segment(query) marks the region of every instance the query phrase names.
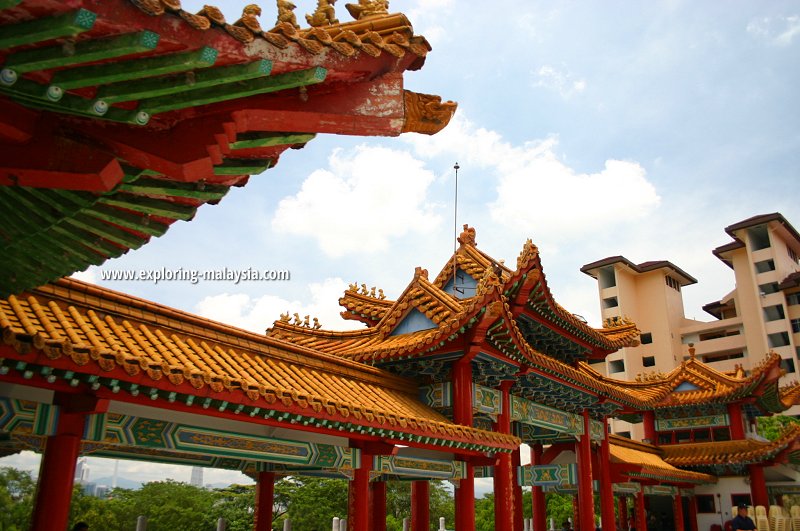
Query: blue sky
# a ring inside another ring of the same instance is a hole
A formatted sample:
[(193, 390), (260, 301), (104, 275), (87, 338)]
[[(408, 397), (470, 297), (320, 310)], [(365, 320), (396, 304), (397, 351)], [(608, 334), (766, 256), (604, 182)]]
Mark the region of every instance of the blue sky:
[[(216, 206), (204, 206), (192, 222), (177, 222), (165, 236), (121, 258), (107, 262), (101, 269), (289, 269), (291, 281), (233, 283), (229, 282), (100, 282), (96, 267), (81, 275), (102, 285), (260, 332), (286, 311), (317, 316), (325, 329), (355, 327), (338, 319), (337, 299), (350, 282), (381, 287), (390, 299), (400, 294), (418, 265), (437, 273), (453, 250), (454, 162), (459, 162), (457, 226), (468, 223), (476, 228), (478, 247), (512, 266), (527, 237), (539, 246), (548, 282), (559, 304), (600, 326), (595, 282), (578, 271), (582, 265), (618, 253), (633, 261), (670, 260), (700, 281), (684, 290), (687, 317), (705, 319), (700, 307), (733, 289), (733, 273), (710, 253), (713, 248), (729, 241), (723, 227), (753, 215), (778, 211), (799, 228), (800, 106), (800, 3), (784, 1), (543, 2), (529, 1), (471, 2), (391, 0), (390, 11), (403, 12), (434, 47), (421, 71), (405, 73), (405, 88), (459, 102), (459, 110), (448, 128), (433, 137), (410, 134), (394, 138), (317, 137), (302, 150), (285, 152), (277, 166), (231, 192)], [(246, 1), (219, 1), (229, 21), (235, 21)], [(262, 26), (270, 26), (275, 16), (273, 3), (263, 2)], [(298, 18), (314, 9), (314, 0), (296, 0)], [(184, 9), (199, 11), (202, 1), (182, 0)], [(349, 18), (342, 4), (336, 7), (342, 21)]]

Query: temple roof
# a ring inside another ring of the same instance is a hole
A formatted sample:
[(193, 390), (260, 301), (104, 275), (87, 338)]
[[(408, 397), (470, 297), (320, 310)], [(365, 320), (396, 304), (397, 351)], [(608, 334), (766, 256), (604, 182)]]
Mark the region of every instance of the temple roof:
[(752, 398), (765, 413), (778, 413), (792, 406), (800, 396), (800, 383), (795, 383), (781, 389), (778, 380), (782, 374), (780, 367), (781, 356), (773, 352), (769, 354), (747, 375), (740, 369), (734, 374), (723, 373), (703, 363), (693, 355), (694, 349), (690, 348), (690, 358), (667, 374), (657, 373), (639, 376), (635, 382), (617, 380), (603, 376), (586, 364), (581, 364), (581, 368), (599, 380), (637, 398), (641, 409), (660, 410), (712, 404), (727, 404)]
[(301, 27), (291, 10), (282, 10), (274, 24), (258, 6), (249, 4), (238, 21), (226, 21), (218, 8), (206, 5), (198, 14), (184, 11), (179, 0), (13, 0), (0, 3), (0, 222), (0, 265), (12, 274), (0, 276), (0, 296), (18, 292), (121, 255), (161, 235), (177, 220), (191, 220), (200, 205), (219, 202), (232, 186), (244, 186), (250, 177), (276, 165), (284, 150), (302, 147), (319, 133), (393, 137), (407, 131), (432, 134), (447, 126), (457, 104), (403, 89), (403, 72), (421, 68), (431, 47), (402, 14), (383, 11), (357, 13), (357, 20), (339, 22), (310, 17), (311, 27)]
[[(512, 348), (525, 350), (519, 354), (519, 361), (542, 354), (570, 363), (576, 358), (605, 354), (638, 341), (638, 331), (633, 323), (622, 320), (607, 322), (605, 328), (595, 329), (556, 303), (546, 283), (537, 248), (528, 240), (517, 261), (517, 269), (513, 271), (477, 248), (474, 229), (466, 227), (459, 239), (459, 247), (433, 281), (429, 280), (427, 270), (418, 267), (411, 282), (396, 301), (390, 300), (363, 285), (352, 284), (339, 301), (344, 308), (342, 316), (367, 323), (368, 329), (355, 332), (341, 332), (313, 329), (290, 322), (286, 314), (268, 331), (269, 335), (357, 360), (389, 359), (414, 355), (424, 352), (450, 338), (453, 333), (473, 326), (490, 303), (497, 302), (504, 311), (495, 313), (495, 320), (504, 315), (515, 336)], [(431, 321), (426, 329), (400, 334), (395, 327), (414, 309)], [(460, 288), (453, 283), (453, 267), (473, 280)]]
[(686, 467), (706, 467), (720, 465), (724, 466), (771, 462), (788, 462), (800, 466), (800, 424), (792, 424), (774, 441), (763, 441), (751, 439), (673, 445), (663, 446), (664, 460), (675, 466)]
[(518, 438), (458, 425), (416, 400), (417, 384), (382, 370), (232, 327), (130, 296), (71, 279), (64, 279), (28, 293), (0, 300), (0, 327), (4, 343), (9, 346), (3, 353), (3, 375), (9, 372), (24, 373), (24, 378), (46, 378), (49, 383), (60, 378), (82, 384), (126, 390), (134, 396), (147, 391), (152, 399), (187, 400), (190, 405), (196, 396), (223, 402), (220, 411), (228, 407), (244, 412), (262, 410), (278, 420), (290, 420), (321, 428), (344, 429), (415, 443), (479, 451), (508, 450), (518, 447)]
[(716, 483), (717, 477), (707, 474), (679, 469), (666, 461), (664, 450), (658, 447), (638, 442), (619, 436), (611, 435), (609, 449), (612, 466), (612, 472), (637, 481), (648, 480), (671, 483), (691, 483), (695, 484)]

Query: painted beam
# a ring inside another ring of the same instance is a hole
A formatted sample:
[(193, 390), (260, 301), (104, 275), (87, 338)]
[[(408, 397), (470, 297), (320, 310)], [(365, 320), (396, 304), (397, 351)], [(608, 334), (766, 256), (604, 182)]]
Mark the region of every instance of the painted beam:
[(96, 98), (107, 103), (112, 103), (158, 97), (183, 92), (218, 86), (268, 76), (272, 68), (272, 62), (268, 60), (260, 60), (255, 62), (212, 68), (206, 68), (201, 70), (188, 72), (184, 75), (154, 78), (148, 78), (107, 85), (99, 87)]
[(225, 186), (208, 184), (175, 182), (162, 179), (157, 179), (139, 178), (133, 182), (121, 184), (117, 190), (136, 194), (179, 197), (184, 197), (207, 201), (220, 199), (227, 194), (229, 187)]
[(247, 175), (257, 175), (267, 170), (271, 165), (272, 161), (268, 159), (267, 160), (255, 159), (243, 159), (239, 160), (233, 159), (226, 159), (222, 164), (214, 167), (214, 175), (222, 176)]
[(0, 50), (49, 40), (57, 38), (76, 35), (92, 28), (97, 17), (95, 13), (84, 9), (78, 10), (54, 17), (33, 20), (15, 24), (11, 24), (0, 27)]
[(139, 109), (152, 115), (164, 112), (236, 99), (319, 83), (324, 81), (328, 71), (320, 66), (309, 69), (291, 72), (263, 78), (259, 78), (233, 84), (187, 91), (173, 96), (161, 96), (140, 101)]
[(138, 212), (174, 219), (187, 220), (192, 219), (196, 211), (196, 207), (174, 203), (169, 201), (140, 197), (129, 194), (116, 194), (112, 196), (100, 198), (99, 203), (123, 208)]
[(22, 0), (0, 0), (0, 9), (5, 9), (13, 7), (19, 4)]
[(276, 134), (254, 133), (243, 133), (238, 136), (236, 141), (230, 144), (231, 150), (261, 148), (285, 145), (289, 145), (304, 144), (316, 137), (316, 134)]
[(9, 68), (19, 73), (65, 67), (145, 52), (155, 49), (159, 40), (159, 34), (149, 31), (143, 31), (114, 37), (83, 42), (71, 46), (61, 45), (22, 51), (10, 55), (4, 64), (4, 68)]
[(131, 80), (207, 67), (213, 65), (217, 58), (218, 53), (216, 49), (207, 46), (197, 50), (118, 62), (80, 67), (57, 72), (51, 82), (51, 86), (56, 86), (64, 90)]
[(152, 236), (160, 236), (166, 233), (168, 225), (153, 220), (146, 216), (135, 214), (97, 203), (92, 210), (85, 214), (95, 217), (100, 220), (108, 222)]

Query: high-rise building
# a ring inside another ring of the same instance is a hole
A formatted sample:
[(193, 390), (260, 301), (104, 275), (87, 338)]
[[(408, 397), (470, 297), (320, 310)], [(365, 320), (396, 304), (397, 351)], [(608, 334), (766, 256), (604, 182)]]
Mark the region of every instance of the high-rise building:
[[(800, 234), (779, 212), (752, 217), (724, 228), (733, 241), (713, 250), (713, 254), (732, 269), (735, 284), (732, 291), (702, 307), (713, 319), (709, 321), (686, 319), (681, 289), (698, 281), (669, 261), (654, 261), (636, 264), (622, 256), (609, 257), (583, 266), (580, 270), (597, 280), (603, 320), (620, 316), (631, 318), (641, 331), (640, 346), (624, 348), (595, 363), (594, 368), (607, 376), (622, 379), (635, 379), (639, 374), (671, 371), (688, 357), (690, 343), (701, 361), (722, 372), (733, 372), (740, 368), (746, 373), (763, 360), (770, 350), (780, 354), (786, 382), (796, 379), (800, 353)], [(639, 439), (643, 436), (640, 425), (633, 426), (623, 421), (613, 421), (613, 432)], [(796, 406), (786, 411), (787, 415), (800, 415), (800, 407)]]
[(203, 487), (203, 467), (192, 467), (191, 474), (190, 485), (198, 487)]
[(75, 470), (75, 474), (74, 479), (76, 483), (84, 484), (88, 482), (90, 469), (86, 457), (81, 457), (77, 462)]

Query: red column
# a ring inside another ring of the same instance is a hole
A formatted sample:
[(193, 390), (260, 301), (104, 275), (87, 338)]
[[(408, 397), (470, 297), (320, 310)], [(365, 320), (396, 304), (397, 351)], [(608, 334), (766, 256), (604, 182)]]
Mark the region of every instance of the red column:
[[(497, 460), (494, 471), (493, 483), (494, 487), (495, 519), (495, 529), (514, 530), (514, 506), (512, 464), (512, 457), (510, 453), (500, 451), (497, 455)], [(514, 381), (503, 381), (500, 386), (501, 396), (501, 412), (498, 416), (496, 427), (498, 433), (506, 434), (510, 433), (510, 419), (509, 390)]]
[(584, 434), (581, 436), (577, 445), (578, 488), (579, 522), (581, 530), (593, 531), (595, 527), (594, 522), (594, 508), (593, 477), (591, 463), (592, 459), (591, 446), (590, 419), (588, 411), (583, 411), (583, 420)]
[(731, 436), (731, 440), (740, 440), (745, 439), (744, 422), (741, 408), (739, 404), (728, 404), (727, 407)]
[[(533, 531), (547, 531), (545, 496), (542, 487), (535, 485), (532, 489), (532, 505), (533, 527)], [(542, 444), (538, 443), (531, 446), (531, 465), (542, 465)]]
[(768, 495), (764, 475), (763, 467), (756, 465), (748, 465), (751, 484), (750, 483), (752, 503), (755, 506), (761, 505), (768, 509), (769, 505)]
[(573, 519), (572, 517), (573, 524), (573, 529), (576, 531), (580, 531), (582, 523), (580, 519), (580, 504), (578, 495), (573, 495)]
[(611, 477), (610, 442), (607, 427), (607, 420), (604, 419), (603, 423), (604, 431), (604, 438), (601, 444), (599, 457), (600, 469), (600, 492), (601, 514), (601, 521), (603, 529), (613, 530), (615, 518), (614, 509), (614, 495)]
[(272, 531), (273, 510), (274, 500), (274, 486), (275, 474), (272, 472), (259, 472), (257, 478), (254, 523), (254, 531)]
[(651, 411), (644, 411), (643, 414), (644, 439), (651, 444), (656, 444), (657, 440), (655, 426), (655, 418), (654, 411), (650, 410)]
[(643, 490), (640, 490), (637, 494), (635, 499), (636, 503), (635, 514), (636, 512), (636, 527), (637, 531), (647, 531), (647, 520), (645, 506), (645, 495)]
[(682, 497), (680, 494), (680, 489), (674, 499), (674, 531), (684, 531), (684, 521), (683, 508)]
[(628, 512), (627, 495), (620, 495), (618, 498), (619, 525), (620, 528), (627, 531), (628, 527), (629, 517)]
[(370, 490), (372, 502), (371, 512), (372, 516), (372, 524), (370, 528), (371, 531), (386, 531), (386, 481), (375, 481), (370, 483)]
[[(454, 422), (461, 425), (472, 426), (473, 422), (472, 411), (472, 367), (470, 358), (466, 356), (453, 364), (452, 374), (453, 386), (453, 410)], [(459, 485), (455, 490), (455, 509), (456, 531), (475, 531), (475, 521), (474, 510), (475, 506), (474, 493), (474, 466), (470, 463), (466, 463), (466, 473), (464, 478), (459, 481)]]
[(475, 531), (475, 510), (474, 487), (474, 466), (470, 463), (466, 463), (466, 475), (463, 479), (459, 481), (459, 487), (455, 488), (455, 527), (456, 531)]
[(370, 493), (369, 476), (372, 464), (372, 455), (365, 453), (362, 449), (361, 458), (361, 465), (353, 471), (353, 479), (349, 482), (348, 497), (348, 531), (369, 531), (371, 522), (370, 513)]
[(59, 412), (56, 434), (48, 437), (40, 467), (39, 478), (30, 531), (51, 531), (55, 529), (67, 529), (70, 505), (73, 488), (76, 463), (84, 430), (86, 417), (84, 413), (69, 413), (62, 407)]
[(698, 531), (697, 514), (697, 505), (696, 496), (692, 495), (689, 499), (688, 510), (689, 508), (689, 517), (690, 531)]
[(512, 464), (514, 491), (514, 531), (523, 531), (524, 527), (523, 496), (523, 490), (517, 479), (518, 475), (518, 471), (521, 464), (521, 459), (520, 450), (518, 447), (512, 454)]
[(411, 531), (429, 531), (430, 527), (430, 514), (429, 509), (430, 497), (429, 482), (421, 480), (419, 481), (413, 481), (411, 487)]

